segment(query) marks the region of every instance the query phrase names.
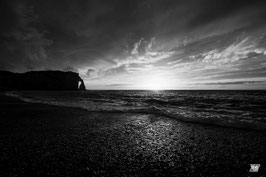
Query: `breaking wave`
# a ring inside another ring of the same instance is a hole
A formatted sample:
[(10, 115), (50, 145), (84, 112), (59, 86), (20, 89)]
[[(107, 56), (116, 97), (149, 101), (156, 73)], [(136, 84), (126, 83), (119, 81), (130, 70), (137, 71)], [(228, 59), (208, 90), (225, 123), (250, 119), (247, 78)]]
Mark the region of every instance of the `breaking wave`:
[(57, 92), (9, 92), (5, 94), (8, 96), (16, 97), (26, 102), (49, 104), (49, 105), (64, 106), (78, 108), (82, 108), (92, 112), (111, 113), (138, 113), (158, 115), (182, 121), (189, 122), (227, 127), (248, 129), (251, 130), (266, 130), (266, 116), (265, 101), (266, 96), (265, 92), (245, 92), (237, 91), (233, 92), (219, 91), (207, 91), (203, 92), (187, 91), (167, 91), (156, 93), (158, 92), (144, 91), (85, 91), (83, 92)]

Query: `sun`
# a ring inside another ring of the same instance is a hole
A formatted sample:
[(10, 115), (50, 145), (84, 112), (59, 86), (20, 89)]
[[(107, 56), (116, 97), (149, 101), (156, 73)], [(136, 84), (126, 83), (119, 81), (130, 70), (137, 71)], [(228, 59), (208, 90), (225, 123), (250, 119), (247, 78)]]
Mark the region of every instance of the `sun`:
[(141, 88), (148, 90), (161, 90), (170, 89), (171, 85), (171, 83), (165, 76), (161, 75), (146, 75), (148, 76), (144, 76), (140, 85)]

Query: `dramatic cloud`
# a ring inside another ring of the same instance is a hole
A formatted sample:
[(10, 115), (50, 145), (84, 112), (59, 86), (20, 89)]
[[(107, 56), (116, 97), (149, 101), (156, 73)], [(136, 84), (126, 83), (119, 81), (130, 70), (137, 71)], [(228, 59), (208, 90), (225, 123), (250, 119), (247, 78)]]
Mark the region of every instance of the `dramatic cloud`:
[(99, 89), (135, 89), (145, 89), (145, 82), (141, 79), (154, 80), (151, 76), (158, 76), (172, 84), (162, 83), (177, 89), (189, 88), (196, 89), (197, 83), (239, 83), (237, 84), (215, 84), (211, 85), (203, 84), (202, 89), (210, 87), (219, 89), (221, 85), (225, 88), (234, 85), (238, 85), (232, 89), (261, 89), (266, 85), (260, 84), (246, 84), (255, 80), (261, 82), (266, 81), (266, 1), (262, 0), (173, 0), (90, 0), (86, 1), (80, 0), (73, 1), (65, 0), (61, 1), (47, 0), (43, 1), (29, 0), (3, 0), (0, 5), (1, 28), (0, 33), (0, 69), (21, 72), (32, 70), (38, 70), (53, 69), (79, 72), (88, 88)]
[(87, 76), (92, 77), (95, 72), (96, 72), (95, 69), (89, 68), (86, 73)]
[[(44, 37), (44, 31), (38, 30), (35, 26), (38, 22), (38, 17), (34, 11), (33, 7), (25, 2), (21, 1), (13, 2), (3, 2), (2, 7), (8, 9), (2, 9), (3, 17), (6, 18), (3, 22), (1, 32), (1, 36), (2, 42), (1, 49), (2, 67), (9, 69), (11, 69), (7, 66), (14, 66), (11, 68), (19, 68), (34, 69), (39, 64), (43, 63), (47, 58), (47, 54), (45, 48), (46, 47), (52, 44), (52, 40), (49, 40)], [(9, 13), (13, 14), (9, 17)]]

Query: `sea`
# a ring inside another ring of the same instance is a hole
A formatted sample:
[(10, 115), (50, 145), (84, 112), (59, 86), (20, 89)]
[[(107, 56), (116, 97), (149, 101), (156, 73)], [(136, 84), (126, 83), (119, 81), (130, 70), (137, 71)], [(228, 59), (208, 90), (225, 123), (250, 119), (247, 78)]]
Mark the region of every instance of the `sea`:
[(88, 90), (86, 91), (20, 91), (5, 93), (9, 96), (17, 97), (27, 102), (42, 103), (52, 105), (72, 107), (83, 108), (90, 112), (111, 113), (135, 113), (150, 114), (168, 118), (175, 119), (178, 121), (191, 122), (198, 124), (236, 128), (251, 130), (257, 130), (266, 131), (266, 91), (229, 91), (215, 90), (211, 91), (185, 90), (162, 90), (158, 91), (142, 90)]

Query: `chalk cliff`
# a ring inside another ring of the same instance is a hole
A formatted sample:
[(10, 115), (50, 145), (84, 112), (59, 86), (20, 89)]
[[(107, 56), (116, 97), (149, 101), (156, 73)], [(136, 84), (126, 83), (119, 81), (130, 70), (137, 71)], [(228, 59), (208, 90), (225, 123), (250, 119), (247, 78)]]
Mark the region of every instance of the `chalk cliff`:
[(6, 71), (0, 71), (0, 90), (84, 90), (86, 89), (83, 81), (80, 77), (78, 73), (71, 72), (53, 71), (32, 71), (24, 73), (14, 73)]

